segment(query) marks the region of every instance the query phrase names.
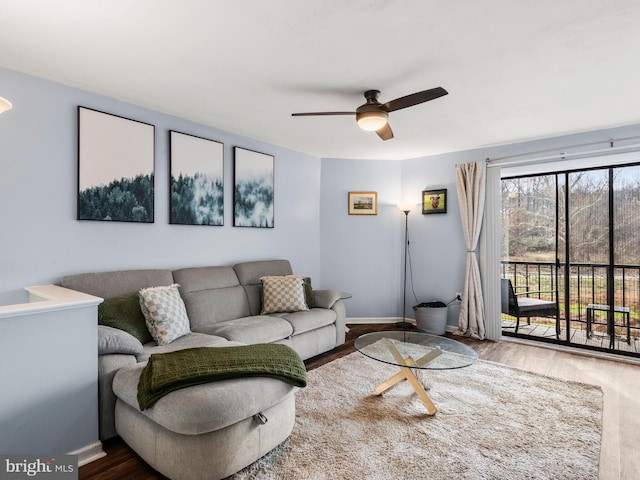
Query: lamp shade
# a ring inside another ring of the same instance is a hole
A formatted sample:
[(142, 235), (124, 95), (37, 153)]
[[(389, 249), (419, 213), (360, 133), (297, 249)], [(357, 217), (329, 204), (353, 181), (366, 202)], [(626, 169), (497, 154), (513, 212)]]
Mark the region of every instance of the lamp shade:
[(0, 97), (0, 113), (2, 113), (11, 109), (13, 107), (12, 106), (11, 102), (2, 97)]
[(400, 203), (396, 205), (400, 210), (406, 213), (410, 212), (415, 206), (415, 204), (411, 203)]

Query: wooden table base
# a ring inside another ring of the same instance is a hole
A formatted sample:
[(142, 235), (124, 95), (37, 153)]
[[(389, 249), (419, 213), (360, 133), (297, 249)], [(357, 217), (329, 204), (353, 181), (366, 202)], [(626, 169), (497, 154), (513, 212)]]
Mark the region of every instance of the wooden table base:
[(437, 409), (421, 383), (410, 368), (413, 367), (422, 367), (443, 353), (439, 350), (434, 350), (417, 360), (417, 361), (410, 357), (404, 358), (391, 341), (387, 341), (387, 346), (400, 367), (400, 372), (378, 385), (375, 389), (376, 394), (380, 395), (401, 381), (407, 380), (425, 406), (429, 415), (434, 415), (437, 411)]

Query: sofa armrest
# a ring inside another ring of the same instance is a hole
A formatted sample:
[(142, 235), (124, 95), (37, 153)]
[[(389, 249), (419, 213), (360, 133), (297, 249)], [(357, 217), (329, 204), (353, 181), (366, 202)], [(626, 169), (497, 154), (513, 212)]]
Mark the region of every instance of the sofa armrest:
[(98, 325), (98, 355), (118, 354), (133, 355), (141, 355), (144, 351), (142, 343), (132, 335), (122, 330), (107, 326)]
[(336, 302), (342, 298), (342, 293), (338, 291), (334, 290), (313, 290), (315, 304), (317, 308), (322, 308), (331, 309)]
[(336, 315), (335, 325), (336, 333), (336, 340), (335, 347), (345, 343), (346, 333), (346, 311), (343, 299), (350, 298), (350, 294), (345, 293), (334, 290), (313, 290), (315, 303), (317, 308), (324, 308), (333, 310)]

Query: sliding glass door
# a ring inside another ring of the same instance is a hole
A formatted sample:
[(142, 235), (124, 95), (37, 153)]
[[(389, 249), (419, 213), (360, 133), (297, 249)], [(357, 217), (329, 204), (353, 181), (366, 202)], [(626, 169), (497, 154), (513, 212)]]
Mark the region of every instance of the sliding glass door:
[(509, 315), (503, 315), (503, 334), (578, 345), (586, 348), (621, 351), (634, 356), (639, 352), (638, 340), (640, 323), (640, 165), (549, 173), (541, 175), (506, 178), (502, 180), (502, 277), (512, 281), (517, 299), (532, 298), (558, 302), (557, 318), (528, 318), (519, 322)]
[[(535, 176), (503, 179), (502, 184), (502, 277), (509, 280), (517, 296), (557, 302), (560, 278), (557, 266), (558, 250), (558, 188), (556, 175), (539, 175)], [(506, 317), (503, 321), (503, 333), (557, 339), (557, 318), (541, 317), (527, 318), (525, 322), (518, 323), (515, 318)]]

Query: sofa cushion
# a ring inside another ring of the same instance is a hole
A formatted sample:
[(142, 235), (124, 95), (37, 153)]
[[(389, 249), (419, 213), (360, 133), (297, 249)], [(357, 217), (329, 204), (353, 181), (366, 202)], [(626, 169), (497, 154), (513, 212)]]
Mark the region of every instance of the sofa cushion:
[(305, 298), (303, 282), (303, 277), (296, 275), (287, 275), (285, 276), (265, 276), (261, 278), (263, 289), (263, 299), (261, 315), (279, 312), (291, 312), (308, 310), (308, 306), (305, 302)]
[(142, 343), (150, 342), (153, 339), (147, 328), (145, 317), (141, 310), (138, 293), (134, 292), (126, 295), (106, 299), (98, 307), (98, 325), (104, 325), (122, 330), (132, 335)]
[(143, 353), (143, 346), (141, 342), (132, 335), (120, 329), (115, 328), (103, 325), (99, 325), (98, 330), (98, 355), (118, 354), (139, 355)]
[[(264, 377), (245, 377), (236, 379), (218, 381), (186, 388), (171, 393), (160, 399), (153, 407), (140, 412), (156, 423), (173, 432), (190, 435), (196, 435), (222, 429), (263, 411), (278, 403), (299, 389), (281, 380)], [(139, 378), (146, 362), (122, 368), (115, 375), (113, 383), (113, 391), (120, 400), (139, 411), (137, 396)]]
[(335, 323), (337, 316), (335, 311), (327, 309), (314, 308), (307, 311), (296, 312), (277, 315), (292, 325), (293, 331), (293, 335), (297, 335), (328, 325)]
[(128, 294), (132, 292), (137, 292), (143, 288), (161, 285), (168, 285), (174, 282), (171, 270), (159, 269), (151, 270), (128, 270), (104, 272), (76, 274), (63, 277), (60, 282), (61, 286), (103, 298), (110, 298)]
[(272, 316), (251, 316), (217, 323), (205, 326), (198, 327), (197, 332), (220, 336), (230, 340), (247, 344), (264, 343), (269, 343), (286, 338), (292, 335), (293, 331), (291, 324), (284, 319)]
[(287, 260), (268, 260), (264, 261), (259, 261), (245, 262), (234, 265), (233, 268), (241, 285), (260, 284), (260, 278), (264, 276), (280, 276), (293, 274), (292, 268), (290, 262)]
[(165, 353), (186, 348), (217, 346), (230, 346), (232, 343), (225, 338), (219, 336), (193, 332), (181, 337), (166, 345), (159, 346), (154, 341), (143, 345), (143, 353), (137, 357), (138, 362), (146, 361), (151, 354), (160, 353)]
[(177, 283), (167, 286), (146, 288), (139, 291), (141, 309), (145, 317), (148, 329), (151, 335), (158, 345), (165, 345), (191, 332), (189, 321), (184, 303), (180, 295)]
[(192, 330), (200, 326), (206, 325), (217, 322), (251, 315), (247, 296), (244, 290), (240, 285), (237, 277), (233, 269), (229, 267), (194, 267), (174, 271), (175, 281), (180, 284), (180, 292), (184, 301), (188, 314)]

